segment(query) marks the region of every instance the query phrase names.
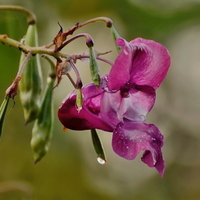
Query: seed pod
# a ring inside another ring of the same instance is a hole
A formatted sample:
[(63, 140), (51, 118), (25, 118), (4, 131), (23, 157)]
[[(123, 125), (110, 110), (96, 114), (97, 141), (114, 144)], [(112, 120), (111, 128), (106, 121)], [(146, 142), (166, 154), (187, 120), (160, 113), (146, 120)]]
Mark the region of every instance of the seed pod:
[(82, 108), (83, 100), (83, 98), (81, 88), (77, 88), (76, 92), (77, 90), (76, 101), (77, 111), (80, 112)]
[[(114, 26), (113, 24), (111, 27), (111, 31), (114, 41), (116, 41), (116, 39), (121, 38), (121, 37)], [(121, 51), (121, 46), (116, 45), (116, 47), (119, 54)]]
[(94, 148), (97, 155), (97, 160), (100, 164), (104, 164), (106, 163), (106, 159), (102, 144), (101, 143), (100, 138), (99, 138), (97, 133), (95, 129), (91, 129), (91, 135)]
[(90, 69), (93, 83), (95, 84), (93, 85), (99, 86), (100, 84), (100, 72), (98, 64), (96, 57), (96, 55), (92, 46), (90, 48), (89, 46), (90, 61)]
[[(31, 56), (31, 57), (28, 61), (24, 69), (22, 74), (20, 84), (19, 82), (20, 99), (23, 107), (25, 120), (26, 124), (36, 119), (39, 111), (40, 102), (42, 89), (42, 76), (40, 62), (39, 55), (34, 55), (36, 56)], [(33, 46), (38, 46), (38, 42), (36, 26), (35, 24), (31, 24), (28, 28), (26, 35), (25, 42), (26, 45)], [(20, 67), (23, 62), (25, 58), (25, 54), (23, 52), (20, 59)]]
[(5, 115), (7, 108), (10, 97), (8, 96), (6, 96), (3, 101), (0, 107), (0, 137), (2, 132), (3, 127), (3, 123), (4, 121)]
[(39, 114), (34, 124), (32, 132), (31, 147), (33, 149), (33, 153), (35, 165), (38, 161), (40, 161), (42, 157), (46, 154), (49, 148), (52, 135), (53, 114), (53, 104), (52, 100), (53, 92), (53, 88), (56, 77), (56, 75), (54, 72), (49, 74), (49, 76), (47, 80), (47, 84), (45, 92), (43, 97), (41, 106)]

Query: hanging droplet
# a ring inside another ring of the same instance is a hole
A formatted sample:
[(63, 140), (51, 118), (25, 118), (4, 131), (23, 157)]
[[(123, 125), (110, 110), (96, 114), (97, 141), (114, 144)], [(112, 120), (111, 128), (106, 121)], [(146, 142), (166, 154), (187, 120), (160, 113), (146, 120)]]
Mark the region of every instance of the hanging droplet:
[(99, 164), (106, 164), (106, 160), (102, 159), (101, 157), (97, 157), (97, 160)]

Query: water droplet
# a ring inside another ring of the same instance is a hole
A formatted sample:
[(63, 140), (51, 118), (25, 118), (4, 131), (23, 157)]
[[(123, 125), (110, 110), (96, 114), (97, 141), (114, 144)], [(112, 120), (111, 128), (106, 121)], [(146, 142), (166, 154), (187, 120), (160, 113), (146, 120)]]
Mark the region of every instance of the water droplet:
[(99, 164), (105, 164), (106, 162), (106, 160), (99, 157), (97, 157), (97, 160)]

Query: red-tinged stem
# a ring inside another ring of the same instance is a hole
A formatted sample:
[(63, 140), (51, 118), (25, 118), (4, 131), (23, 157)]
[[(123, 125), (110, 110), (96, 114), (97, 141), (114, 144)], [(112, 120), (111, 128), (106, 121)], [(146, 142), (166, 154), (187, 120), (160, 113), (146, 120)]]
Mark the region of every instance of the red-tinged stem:
[(56, 52), (58, 52), (62, 49), (68, 44), (77, 39), (77, 38), (84, 37), (86, 38), (86, 45), (89, 47), (93, 46), (94, 44), (92, 37), (88, 34), (84, 33), (80, 34), (79, 34), (75, 36), (63, 43), (60, 47), (56, 49)]
[(73, 62), (72, 59), (69, 59), (70, 64), (74, 71), (76, 75), (77, 79), (75, 84), (75, 88), (81, 88), (82, 87), (82, 83), (81, 78), (79, 72)]

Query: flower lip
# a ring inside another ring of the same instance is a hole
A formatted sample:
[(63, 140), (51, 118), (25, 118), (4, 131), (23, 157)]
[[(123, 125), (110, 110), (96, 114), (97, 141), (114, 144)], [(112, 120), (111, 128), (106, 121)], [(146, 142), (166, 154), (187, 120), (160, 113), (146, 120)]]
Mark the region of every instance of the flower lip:
[(141, 158), (143, 162), (147, 164), (150, 167), (155, 167), (162, 177), (164, 172), (165, 167), (164, 164), (164, 160), (162, 156), (161, 148), (163, 145), (163, 137), (160, 132), (156, 126), (152, 124), (125, 122), (123, 125), (123, 123), (119, 123), (113, 133), (112, 146), (115, 153), (124, 158), (128, 160), (132, 160), (142, 151), (144, 151), (143, 157)]

